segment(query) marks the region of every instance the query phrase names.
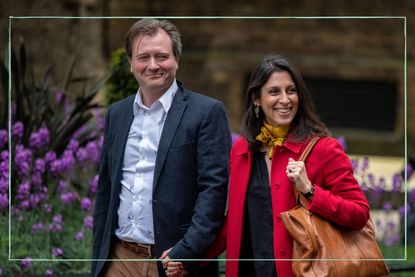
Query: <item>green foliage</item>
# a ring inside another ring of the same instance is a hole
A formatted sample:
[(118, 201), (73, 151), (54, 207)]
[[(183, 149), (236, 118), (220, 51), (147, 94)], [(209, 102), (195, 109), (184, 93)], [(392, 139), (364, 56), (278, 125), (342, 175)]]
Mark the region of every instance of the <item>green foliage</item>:
[[(31, 274), (40, 274), (44, 273), (49, 269), (55, 273), (82, 273), (89, 272), (90, 268), (90, 262), (86, 261), (92, 256), (92, 232), (82, 227), (76, 226), (70, 223), (77, 221), (82, 221), (84, 214), (80, 209), (77, 203), (73, 203), (67, 206), (62, 206), (62, 210), (57, 212), (61, 212), (64, 220), (62, 231), (54, 233), (46, 230), (41, 230), (36, 233), (32, 233), (31, 226), (36, 223), (43, 222), (47, 229), (47, 224), (52, 222), (52, 214), (40, 214), (34, 215), (32, 211), (21, 211), (17, 217), (11, 217), (12, 232), (10, 237), (11, 241), (11, 261), (7, 260), (9, 236), (5, 235), (0, 236), (1, 241), (0, 248), (1, 254), (0, 267), (5, 275), (12, 276), (27, 276)], [(8, 227), (7, 217), (0, 215), (0, 221), (2, 234), (8, 234)], [(21, 268), (21, 260), (25, 257), (33, 257), (32, 264), (29, 268), (25, 269)], [(53, 257), (51, 250), (53, 247), (58, 247), (64, 250), (62, 257)], [(75, 240), (74, 234), (82, 230), (84, 234), (84, 240)]]
[(124, 49), (120, 48), (112, 53), (110, 64), (110, 75), (106, 84), (105, 85), (105, 100), (107, 106), (137, 92), (138, 86), (137, 82), (134, 77), (130, 70), (130, 64), (128, 58)]

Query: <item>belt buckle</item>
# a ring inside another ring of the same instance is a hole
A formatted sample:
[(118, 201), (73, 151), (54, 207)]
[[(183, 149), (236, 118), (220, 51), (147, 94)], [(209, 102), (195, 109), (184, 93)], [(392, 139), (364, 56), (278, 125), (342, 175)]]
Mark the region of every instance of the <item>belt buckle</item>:
[(150, 259), (153, 255), (152, 254), (152, 248), (151, 250), (152, 246), (150, 245), (145, 245), (136, 243), (136, 244), (138, 247), (143, 249), (144, 248), (147, 253), (147, 255)]

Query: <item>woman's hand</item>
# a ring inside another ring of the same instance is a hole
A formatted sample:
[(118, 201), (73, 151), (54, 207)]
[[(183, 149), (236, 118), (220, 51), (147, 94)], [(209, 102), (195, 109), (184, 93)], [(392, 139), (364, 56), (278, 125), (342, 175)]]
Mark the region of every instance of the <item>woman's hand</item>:
[[(177, 262), (170, 260), (169, 259), (166, 263), (165, 272), (167, 276), (172, 277), (181, 277), (185, 276), (185, 272), (184, 270), (181, 262)], [(163, 263), (164, 265), (164, 262)]]
[(304, 193), (310, 191), (312, 185), (309, 179), (308, 178), (304, 162), (302, 161), (295, 161), (294, 159), (290, 158), (289, 158), (286, 170), (287, 177), (292, 181), (294, 182), (298, 191)]
[(176, 262), (170, 259), (168, 255), (172, 248), (169, 249), (164, 251), (159, 259), (163, 259), (162, 263), (165, 270), (165, 274), (169, 277), (182, 277), (186, 275), (181, 262)]

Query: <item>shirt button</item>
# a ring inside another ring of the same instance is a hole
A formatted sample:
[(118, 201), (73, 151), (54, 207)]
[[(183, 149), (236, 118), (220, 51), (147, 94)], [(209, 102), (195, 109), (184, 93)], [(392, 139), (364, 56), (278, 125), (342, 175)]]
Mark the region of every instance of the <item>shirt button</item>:
[(279, 223), (281, 221), (281, 217), (282, 216), (278, 215), (277, 214), (276, 219)]
[(131, 213), (129, 214), (128, 215), (128, 219), (131, 220), (133, 219), (133, 214)]
[(280, 251), (279, 251), (281, 256), (285, 256), (286, 255), (286, 251), (284, 249), (280, 249)]
[(274, 184), (274, 189), (278, 189), (276, 190), (280, 189), (280, 185), (281, 184), (278, 183)]

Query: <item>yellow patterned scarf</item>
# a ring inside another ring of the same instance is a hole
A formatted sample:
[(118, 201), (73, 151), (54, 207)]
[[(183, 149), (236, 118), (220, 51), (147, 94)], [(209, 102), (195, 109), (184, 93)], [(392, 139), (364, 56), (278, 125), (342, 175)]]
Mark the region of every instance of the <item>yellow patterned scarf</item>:
[(267, 145), (269, 149), (268, 154), (269, 159), (272, 159), (273, 154), (273, 150), (276, 145), (282, 145), (282, 144), (286, 138), (286, 136), (289, 130), (289, 126), (278, 127), (274, 127), (264, 122), (262, 127), (261, 128), (261, 132), (258, 136), (257, 134), (256, 140), (260, 141)]

